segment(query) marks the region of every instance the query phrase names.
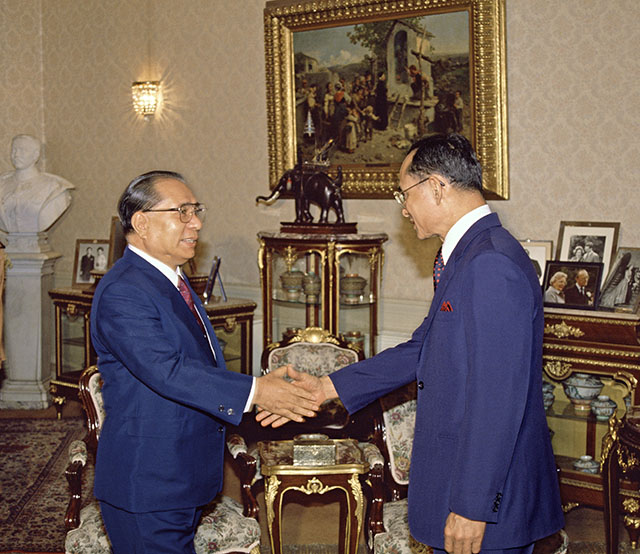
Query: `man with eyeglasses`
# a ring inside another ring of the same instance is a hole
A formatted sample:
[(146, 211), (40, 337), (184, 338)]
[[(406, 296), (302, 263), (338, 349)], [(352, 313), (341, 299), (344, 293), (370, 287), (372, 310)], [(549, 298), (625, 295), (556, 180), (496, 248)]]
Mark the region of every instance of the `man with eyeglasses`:
[[(119, 200), (118, 211), (128, 245), (123, 256), (100, 281), (92, 302), (91, 335), (104, 385), (102, 390), (106, 417), (101, 431), (97, 454), (94, 494), (100, 501), (103, 520), (115, 554), (150, 553), (194, 553), (193, 537), (202, 509), (221, 490), (226, 424), (239, 424), (243, 414), (255, 405), (298, 421), (313, 415), (318, 406), (313, 394), (283, 379), (286, 366), (260, 379), (226, 370), (222, 352), (204, 309), (179, 267), (194, 256), (205, 211), (179, 173), (155, 170), (139, 176), (130, 183)], [(290, 377), (295, 378), (297, 373), (289, 369)]]
[[(535, 541), (562, 529), (563, 519), (554, 459), (542, 400), (542, 343), (544, 318), (541, 286), (530, 260), (520, 244), (504, 229), (483, 198), (481, 167), (469, 141), (459, 134), (435, 135), (420, 140), (412, 146), (400, 169), (399, 188), (395, 196), (420, 239), (436, 237), (443, 241), (434, 275), (435, 292), (428, 314), (409, 341), (320, 379), (304, 375), (304, 380), (319, 393), (322, 400), (338, 396), (351, 413), (399, 387), (417, 381), (417, 413), (408, 491), (409, 525), (414, 538), (438, 551), (459, 554), (491, 553), (531, 554)], [(262, 424), (282, 424), (282, 416), (259, 414)]]

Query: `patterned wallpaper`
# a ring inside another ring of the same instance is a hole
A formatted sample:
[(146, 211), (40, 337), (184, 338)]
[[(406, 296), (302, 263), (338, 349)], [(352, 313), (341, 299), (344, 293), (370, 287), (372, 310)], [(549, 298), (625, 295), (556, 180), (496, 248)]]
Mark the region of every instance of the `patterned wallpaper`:
[[(76, 238), (107, 238), (116, 200), (128, 181), (139, 173), (156, 167), (184, 171), (200, 199), (211, 207), (199, 251), (200, 269), (204, 271), (214, 253), (223, 257), (222, 272), (226, 283), (258, 287), (256, 232), (277, 229), (280, 222), (294, 219), (292, 201), (281, 201), (270, 207), (255, 206), (254, 196), (268, 192), (262, 12), (265, 0), (82, 0), (0, 0), (0, 39), (5, 77), (0, 85), (0, 170), (9, 170), (8, 145), (12, 136), (25, 131), (44, 137), (47, 144), (46, 171), (62, 175), (76, 185), (72, 206), (50, 233), (53, 248), (65, 255), (56, 267), (58, 285), (69, 285)], [(640, 41), (640, 3), (636, 0), (507, 0), (507, 68), (511, 201), (491, 203), (517, 238), (556, 240), (560, 220), (621, 221), (621, 245), (640, 245), (640, 228), (637, 224), (640, 146), (638, 140), (639, 70), (636, 49)], [(385, 231), (389, 234), (382, 296), (396, 300), (428, 299), (435, 241), (418, 242), (393, 200), (349, 200), (345, 202), (346, 220), (357, 220), (360, 231)], [(143, 121), (132, 114), (129, 88), (132, 80), (160, 77), (165, 85), (163, 110), (151, 121)]]

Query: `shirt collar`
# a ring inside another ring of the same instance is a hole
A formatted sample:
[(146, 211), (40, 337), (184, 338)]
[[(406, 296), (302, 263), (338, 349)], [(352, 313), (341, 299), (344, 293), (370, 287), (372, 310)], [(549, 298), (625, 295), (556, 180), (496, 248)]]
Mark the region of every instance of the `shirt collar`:
[(127, 247), (134, 253), (138, 255), (157, 269), (166, 277), (171, 281), (173, 285), (177, 288), (179, 278), (182, 278), (182, 272), (178, 266), (177, 272), (171, 267), (138, 248), (129, 244)]
[(488, 204), (484, 204), (469, 212), (462, 217), (454, 224), (446, 235), (442, 245), (443, 262), (446, 264), (456, 246), (464, 235), (477, 221), (491, 213), (491, 210)]

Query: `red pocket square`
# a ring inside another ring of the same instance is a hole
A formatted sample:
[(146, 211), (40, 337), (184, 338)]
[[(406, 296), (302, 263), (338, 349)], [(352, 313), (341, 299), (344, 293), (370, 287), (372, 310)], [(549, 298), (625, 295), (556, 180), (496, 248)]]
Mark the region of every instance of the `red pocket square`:
[(440, 311), (451, 312), (453, 311), (451, 304), (449, 301), (444, 301), (441, 306)]

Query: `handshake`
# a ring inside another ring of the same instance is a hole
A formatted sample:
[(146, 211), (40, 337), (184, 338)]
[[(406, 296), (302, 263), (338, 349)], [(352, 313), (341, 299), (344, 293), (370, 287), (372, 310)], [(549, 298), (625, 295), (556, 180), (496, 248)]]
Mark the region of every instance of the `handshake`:
[[(279, 368), (257, 379), (253, 402), (258, 408), (256, 419), (263, 426), (269, 426), (278, 427), (290, 421), (303, 422), (305, 417), (314, 417), (323, 402), (338, 396), (331, 380), (326, 376), (320, 378), (294, 370), (290, 364)], [(289, 380), (284, 379), (289, 376)]]

